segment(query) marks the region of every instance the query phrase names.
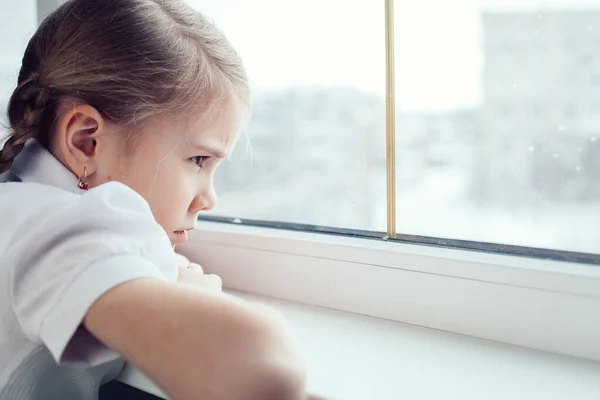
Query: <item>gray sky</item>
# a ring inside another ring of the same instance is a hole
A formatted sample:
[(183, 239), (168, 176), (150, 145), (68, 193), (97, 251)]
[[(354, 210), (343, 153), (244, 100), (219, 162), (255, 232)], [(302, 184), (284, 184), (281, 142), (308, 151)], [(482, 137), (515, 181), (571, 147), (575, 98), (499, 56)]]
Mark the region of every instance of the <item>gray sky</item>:
[[(226, 33), (243, 58), (253, 83), (258, 88), (274, 88), (291, 85), (347, 85), (383, 95), (385, 87), (384, 38), (384, 16), (383, 1), (365, 0), (187, 0), (190, 4), (212, 18)], [(397, 103), (403, 109), (449, 109), (476, 105), (480, 98), (480, 75), (483, 64), (480, 42), (479, 14), (482, 9), (505, 10), (546, 8), (599, 6), (599, 0), (396, 0), (395, 13), (396, 23)], [(0, 87), (6, 86), (8, 70), (15, 72), (28, 39), (35, 29), (35, 0), (0, 0)]]
[[(319, 84), (326, 85), (347, 85), (383, 95), (385, 89), (384, 34), (384, 16), (383, 1), (357, 0), (187, 0), (195, 7), (214, 19), (227, 34), (244, 59), (250, 76), (257, 87), (277, 87), (285, 85)], [(404, 109), (420, 110), (445, 109), (474, 106), (480, 99), (480, 76), (484, 61), (480, 43), (481, 36), (480, 17), (481, 10), (504, 11), (600, 6), (599, 0), (397, 0), (395, 4), (396, 70), (397, 104)]]

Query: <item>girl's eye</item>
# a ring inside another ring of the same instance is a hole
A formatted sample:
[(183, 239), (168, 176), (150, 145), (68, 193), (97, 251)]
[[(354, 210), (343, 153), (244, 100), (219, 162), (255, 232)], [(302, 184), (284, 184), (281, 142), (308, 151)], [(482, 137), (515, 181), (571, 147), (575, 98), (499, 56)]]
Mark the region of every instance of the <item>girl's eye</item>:
[(203, 163), (209, 158), (205, 156), (194, 156), (190, 158), (191, 161), (195, 163), (198, 167), (203, 168)]

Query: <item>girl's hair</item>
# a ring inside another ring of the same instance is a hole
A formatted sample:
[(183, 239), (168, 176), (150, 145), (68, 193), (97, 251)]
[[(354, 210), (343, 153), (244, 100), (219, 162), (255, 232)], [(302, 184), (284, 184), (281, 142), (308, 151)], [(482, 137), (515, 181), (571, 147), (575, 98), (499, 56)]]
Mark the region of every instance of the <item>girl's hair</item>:
[(211, 22), (180, 0), (70, 0), (45, 19), (27, 46), (18, 78), (18, 85), (11, 96), (8, 109), (10, 135), (0, 153), (0, 173), (7, 171), (27, 140), (35, 138), (48, 147), (49, 137), (61, 100), (71, 98), (93, 106), (108, 120), (127, 127), (133, 132), (151, 115), (186, 111), (198, 106), (208, 111), (210, 107), (232, 98), (241, 104), (248, 105), (250, 95), (246, 75), (240, 58), (224, 36)]

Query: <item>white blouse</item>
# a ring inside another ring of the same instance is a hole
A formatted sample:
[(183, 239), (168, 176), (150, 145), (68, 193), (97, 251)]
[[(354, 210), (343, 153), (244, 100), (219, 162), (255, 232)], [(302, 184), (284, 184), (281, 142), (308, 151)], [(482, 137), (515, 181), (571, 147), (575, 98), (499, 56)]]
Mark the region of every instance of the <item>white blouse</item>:
[(110, 182), (84, 192), (77, 187), (77, 178), (36, 141), (29, 141), (0, 186), (0, 399), (95, 399), (99, 385), (116, 376), (123, 364), (116, 354), (104, 346), (82, 327), (82, 321), (90, 306), (107, 291), (129, 280), (145, 277), (174, 281), (178, 278), (175, 256), (168, 237), (153, 217), (148, 204), (139, 194), (123, 184)]

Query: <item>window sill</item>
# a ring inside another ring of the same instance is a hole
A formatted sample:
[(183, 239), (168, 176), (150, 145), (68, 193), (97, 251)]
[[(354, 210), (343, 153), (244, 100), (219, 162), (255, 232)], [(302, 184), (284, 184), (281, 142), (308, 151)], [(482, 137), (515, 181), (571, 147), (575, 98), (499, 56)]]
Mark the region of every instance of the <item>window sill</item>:
[(588, 265), (461, 250), (353, 238), (219, 223), (201, 222), (201, 228), (191, 233), (189, 242), (177, 250), (189, 258), (201, 264), (206, 272), (220, 275), (227, 289), (395, 321), (576, 357), (600, 361), (600, 312), (600, 266)]
[[(432, 399), (453, 398), (467, 400), (484, 398), (489, 400), (498, 399), (528, 400), (534, 398), (553, 400), (572, 398), (590, 400), (600, 398), (600, 363), (533, 350), (395, 322), (312, 306), (243, 294), (242, 297), (271, 305), (285, 315), (299, 340), (307, 364), (309, 392), (331, 400), (398, 399)], [(164, 396), (156, 386), (137, 370), (128, 366), (118, 380), (155, 395)]]

